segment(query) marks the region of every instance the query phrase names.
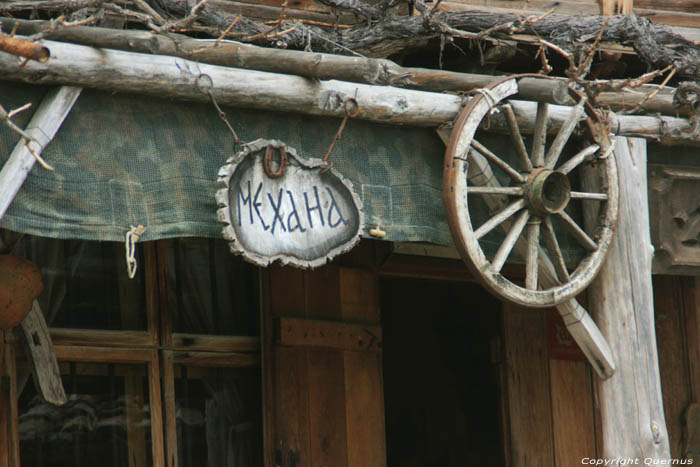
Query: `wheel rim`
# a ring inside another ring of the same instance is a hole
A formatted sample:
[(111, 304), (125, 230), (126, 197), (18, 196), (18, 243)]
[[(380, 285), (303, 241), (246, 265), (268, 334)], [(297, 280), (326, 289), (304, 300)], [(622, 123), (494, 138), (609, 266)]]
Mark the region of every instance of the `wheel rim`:
[[(618, 195), (617, 172), (613, 153), (608, 151), (607, 157), (601, 157), (599, 144), (591, 143), (566, 160), (560, 160), (565, 147), (577, 126), (581, 126), (595, 138), (607, 138), (603, 125), (582, 96), (572, 90), (572, 95), (579, 98), (550, 145), (546, 144), (547, 132), (548, 104), (538, 102), (532, 148), (528, 151), (518, 127), (512, 107), (505, 100), (517, 92), (517, 78), (510, 78), (497, 83), (471, 99), (456, 121), (445, 156), (443, 195), (448, 219), (455, 244), (465, 262), (490, 290), (500, 297), (526, 306), (543, 307), (556, 305), (580, 293), (594, 278), (603, 262), (612, 238), (617, 217)], [(516, 168), (476, 140), (474, 136), (483, 118), (499, 104), (509, 128), (518, 163)], [(598, 191), (572, 191), (569, 175), (593, 159), (602, 165), (604, 188)], [(552, 221), (553, 217), (563, 224), (570, 236), (587, 252), (571, 272), (567, 269)], [(596, 204), (598, 213), (594, 234), (589, 235), (565, 210), (573, 199), (585, 206), (589, 203)], [(514, 249), (525, 259), (525, 283), (522, 287), (503, 276), (500, 271)], [(480, 196), (492, 212), (488, 220), (475, 229), (470, 212), (471, 196)], [(489, 261), (480, 243), (484, 236), (498, 228), (504, 229), (506, 234), (493, 258)], [(493, 169), (504, 172), (511, 180), (511, 187), (494, 185)]]

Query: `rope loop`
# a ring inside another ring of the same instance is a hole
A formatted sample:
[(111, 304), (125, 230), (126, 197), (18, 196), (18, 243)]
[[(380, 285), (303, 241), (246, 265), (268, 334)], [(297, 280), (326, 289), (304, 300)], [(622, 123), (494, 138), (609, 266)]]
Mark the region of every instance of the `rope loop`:
[(127, 270), (129, 279), (134, 279), (137, 269), (137, 262), (135, 257), (136, 249), (136, 245), (146, 228), (142, 225), (134, 226), (132, 225), (130, 230), (126, 232), (125, 239), (125, 246)]

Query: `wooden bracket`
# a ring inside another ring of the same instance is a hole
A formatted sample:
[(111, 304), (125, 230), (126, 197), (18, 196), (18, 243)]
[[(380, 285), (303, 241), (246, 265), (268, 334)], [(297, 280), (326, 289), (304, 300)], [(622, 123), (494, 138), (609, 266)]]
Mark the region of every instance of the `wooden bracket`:
[(46, 401), (55, 405), (64, 405), (67, 401), (66, 395), (62, 383), (59, 369), (48, 327), (37, 301), (34, 300), (30, 313), (21, 323), (20, 327), (24, 336), (23, 340), (27, 354), (31, 361), (38, 391)]

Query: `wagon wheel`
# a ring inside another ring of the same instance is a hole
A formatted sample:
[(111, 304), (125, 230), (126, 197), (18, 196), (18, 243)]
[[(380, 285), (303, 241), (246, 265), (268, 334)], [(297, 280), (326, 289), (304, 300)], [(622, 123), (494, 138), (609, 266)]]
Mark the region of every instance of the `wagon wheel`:
[[(511, 105), (506, 99), (518, 92), (517, 77), (504, 80), (478, 92), (467, 104), (456, 121), (446, 151), (443, 184), (443, 194), (449, 223), (455, 243), (463, 259), (492, 292), (499, 296), (522, 305), (536, 307), (554, 306), (575, 296), (592, 281), (602, 264), (613, 236), (618, 210), (618, 184), (616, 164), (605, 127), (582, 95), (570, 87), (569, 94), (576, 101), (550, 145), (546, 144), (548, 118), (551, 113), (547, 103), (538, 102), (531, 152), (527, 150)], [(495, 112), (503, 113), (519, 163), (515, 167), (475, 139), (475, 134), (483, 119)], [(572, 191), (570, 180), (584, 165), (593, 164), (599, 167), (602, 188), (596, 191)], [(500, 272), (514, 248), (525, 261), (525, 285), (521, 286), (507, 279)], [(569, 238), (585, 250), (585, 255), (572, 270), (568, 268), (560, 246), (561, 231), (568, 231)], [(571, 200), (579, 200), (585, 212), (592, 212), (597, 225), (587, 233), (566, 210)], [(492, 259), (488, 259), (482, 247), (484, 237), (500, 226), (506, 233)], [(577, 128), (588, 136), (582, 150), (567, 158), (561, 154)], [(470, 209), (475, 207), (471, 197), (480, 197), (490, 210), (489, 219), (475, 228)], [(510, 181), (508, 186), (501, 185), (494, 176), (494, 170), (506, 174)], [(554, 230), (555, 223), (566, 228)]]

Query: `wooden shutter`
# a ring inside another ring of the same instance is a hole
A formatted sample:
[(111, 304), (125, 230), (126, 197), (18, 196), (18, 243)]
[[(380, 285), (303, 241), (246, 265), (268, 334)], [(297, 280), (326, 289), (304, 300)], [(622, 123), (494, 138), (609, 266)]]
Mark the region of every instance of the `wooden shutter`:
[(382, 467), (386, 465), (385, 431), (382, 374), (381, 334), (377, 277), (372, 271), (356, 268), (328, 266), (312, 271), (272, 266), (264, 275), (263, 355), (266, 449), (266, 467)]

